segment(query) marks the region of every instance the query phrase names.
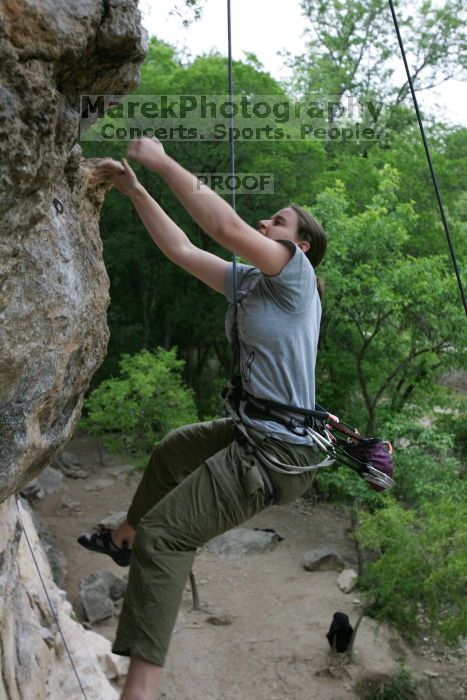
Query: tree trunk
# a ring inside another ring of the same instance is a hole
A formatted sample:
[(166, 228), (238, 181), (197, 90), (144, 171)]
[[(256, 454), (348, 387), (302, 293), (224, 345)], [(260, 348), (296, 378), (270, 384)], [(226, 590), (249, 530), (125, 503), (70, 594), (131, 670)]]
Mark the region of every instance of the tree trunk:
[(366, 428), (366, 435), (372, 437), (375, 431), (376, 415), (376, 407), (372, 404), (368, 409), (368, 416)]

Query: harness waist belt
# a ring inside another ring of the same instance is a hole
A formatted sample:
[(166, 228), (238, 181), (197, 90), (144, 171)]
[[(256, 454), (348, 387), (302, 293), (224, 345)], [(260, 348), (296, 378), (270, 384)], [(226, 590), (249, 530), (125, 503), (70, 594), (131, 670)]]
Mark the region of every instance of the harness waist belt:
[(254, 419), (273, 419), (283, 424), (290, 429), (313, 427), (315, 420), (322, 421), (327, 419), (329, 414), (327, 412), (301, 408), (282, 404), (264, 399), (259, 399), (245, 392), (243, 396), (245, 400), (245, 411), (248, 416)]

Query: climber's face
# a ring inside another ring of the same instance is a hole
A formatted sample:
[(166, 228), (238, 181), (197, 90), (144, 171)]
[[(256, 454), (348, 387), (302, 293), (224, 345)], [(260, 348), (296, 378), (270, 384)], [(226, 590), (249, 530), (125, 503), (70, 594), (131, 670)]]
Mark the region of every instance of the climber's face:
[(299, 241), (297, 230), (299, 222), (297, 213), (292, 208), (288, 207), (280, 210), (269, 219), (263, 219), (258, 222), (258, 229), (261, 234), (273, 240), (277, 240), (284, 239), (294, 241), (305, 253), (309, 248), (309, 241)]

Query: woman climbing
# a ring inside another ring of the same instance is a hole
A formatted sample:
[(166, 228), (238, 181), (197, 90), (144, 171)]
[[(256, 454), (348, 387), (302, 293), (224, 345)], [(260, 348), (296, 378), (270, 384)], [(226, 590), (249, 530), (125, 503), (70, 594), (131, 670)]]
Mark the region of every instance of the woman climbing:
[(226, 321), (227, 335), (238, 334), (241, 384), (244, 390), (235, 406), (229, 403), (231, 417), (182, 427), (171, 432), (156, 446), (130, 506), (125, 522), (115, 530), (83, 535), (77, 540), (86, 548), (110, 555), (122, 567), (131, 564), (128, 584), (113, 651), (132, 658), (121, 700), (154, 700), (186, 581), (193, 565), (196, 548), (216, 536), (240, 524), (273, 503), (284, 504), (293, 501), (309, 487), (322, 454), (303, 428), (291, 429), (290, 424), (262, 411), (261, 404), (253, 403), (254, 397), (294, 407), (315, 408), (315, 364), (321, 313), (320, 295), (314, 270), (324, 255), (327, 241), (322, 227), (306, 212), (294, 204), (259, 222), (258, 231), (244, 222), (226, 202), (166, 154), (161, 144), (149, 138), (132, 141), (127, 155), (162, 177), (189, 214), (219, 245), (242, 256), (251, 265), (237, 264), (238, 311), (234, 322), (233, 264), (195, 246), (146, 191), (125, 159), (121, 163), (107, 158), (95, 168), (96, 181), (110, 183), (130, 198), (155, 243), (168, 258), (229, 300)]

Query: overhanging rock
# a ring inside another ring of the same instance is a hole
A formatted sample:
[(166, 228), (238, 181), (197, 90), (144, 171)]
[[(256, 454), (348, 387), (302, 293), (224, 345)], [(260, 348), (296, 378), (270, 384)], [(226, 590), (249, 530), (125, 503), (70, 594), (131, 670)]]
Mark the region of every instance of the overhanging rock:
[(104, 189), (89, 185), (90, 162), (81, 160), (78, 133), (80, 94), (125, 94), (136, 84), (145, 47), (136, 0), (84, 0), (68, 3), (58, 0), (3, 0), (0, 9), (0, 456), (0, 502), (34, 478), (71, 436), (81, 411), (83, 398), (92, 376), (105, 356), (108, 339), (106, 312), (109, 300), (109, 281), (103, 264), (98, 222)]

